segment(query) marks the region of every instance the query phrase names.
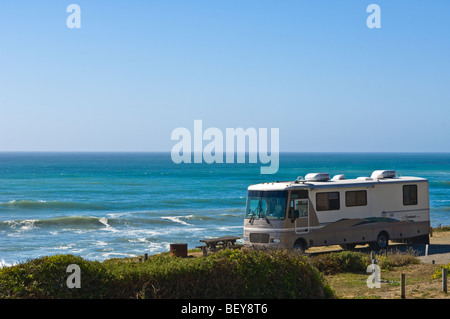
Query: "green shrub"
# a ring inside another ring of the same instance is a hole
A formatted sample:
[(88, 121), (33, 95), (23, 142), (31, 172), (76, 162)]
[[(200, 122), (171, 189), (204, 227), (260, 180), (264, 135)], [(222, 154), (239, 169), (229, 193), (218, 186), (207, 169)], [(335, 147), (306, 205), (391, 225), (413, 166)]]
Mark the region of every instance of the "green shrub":
[[(94, 297), (105, 290), (111, 279), (100, 262), (87, 261), (79, 257), (71, 255), (54, 255), (56, 256), (44, 257), (32, 260), (13, 266), (0, 269), (0, 298), (87, 298)], [(71, 289), (67, 288), (66, 280), (71, 273), (67, 273), (67, 267), (71, 264), (77, 264), (80, 268), (82, 276), (82, 285), (88, 287), (87, 289)]]
[[(349, 251), (341, 251), (339, 252), (323, 253), (310, 258), (312, 265), (325, 274), (334, 274), (342, 272), (351, 272), (355, 273), (366, 272), (367, 266), (371, 263), (370, 254), (361, 252)], [(387, 250), (375, 255), (375, 260), (381, 269), (390, 270), (396, 267), (399, 267), (411, 264), (417, 264), (421, 261), (417, 258), (417, 254), (413, 249), (408, 249), (404, 252), (397, 250)]]
[(230, 268), (234, 270), (233, 274), (236, 278), (236, 284), (240, 282), (244, 283), (245, 288), (245, 292), (238, 292), (237, 297), (262, 298), (319, 298), (330, 297), (332, 293), (328, 286), (324, 285), (319, 271), (308, 262), (307, 258), (292, 251), (280, 250), (264, 252), (253, 251), (249, 252), (237, 251), (223, 252), (228, 255), (227, 261), (232, 263)]
[(450, 227), (449, 225), (445, 225), (443, 226), (433, 227), (432, 230), (434, 232), (445, 232), (450, 231)]
[(408, 248), (406, 251), (394, 250), (388, 250), (376, 255), (375, 257), (380, 268), (383, 269), (390, 270), (397, 267), (405, 266), (411, 264), (417, 264), (421, 261), (417, 258), (417, 254), (412, 248)]
[(311, 258), (311, 262), (313, 266), (314, 266), (322, 272), (326, 274), (333, 274), (343, 272), (365, 272), (368, 264), (368, 255), (364, 253), (360, 252), (348, 251), (343, 251), (341, 252), (335, 252), (320, 254)]

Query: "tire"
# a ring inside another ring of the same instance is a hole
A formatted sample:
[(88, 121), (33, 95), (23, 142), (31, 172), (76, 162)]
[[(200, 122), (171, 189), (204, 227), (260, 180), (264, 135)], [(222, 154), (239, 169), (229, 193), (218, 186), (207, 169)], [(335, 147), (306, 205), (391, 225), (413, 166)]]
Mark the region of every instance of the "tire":
[(294, 242), (294, 247), (293, 247), (298, 253), (303, 254), (305, 253), (306, 249), (306, 243), (301, 239), (297, 239), (295, 243)]
[(371, 243), (370, 245), (371, 249), (376, 250), (380, 250), (387, 249), (389, 244), (389, 237), (387, 233), (383, 231), (378, 234), (376, 242)]

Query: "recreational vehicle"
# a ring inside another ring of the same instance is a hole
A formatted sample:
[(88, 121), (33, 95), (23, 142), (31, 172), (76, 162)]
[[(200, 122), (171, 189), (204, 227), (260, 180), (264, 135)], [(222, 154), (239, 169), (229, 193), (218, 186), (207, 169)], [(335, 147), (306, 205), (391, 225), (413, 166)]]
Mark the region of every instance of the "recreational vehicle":
[(249, 186), (244, 224), (244, 245), (263, 248), (294, 248), (302, 251), (315, 246), (338, 245), (345, 249), (351, 249), (358, 245), (369, 244), (374, 250), (385, 249), (390, 241), (428, 244), (430, 228), (428, 182), (425, 178), (397, 176), (396, 172), (391, 170), (379, 170), (372, 173), (370, 177), (359, 177), (355, 179), (346, 179), (344, 175), (337, 175), (330, 179), (329, 173), (310, 173), (291, 182), (281, 182), (265, 183)]

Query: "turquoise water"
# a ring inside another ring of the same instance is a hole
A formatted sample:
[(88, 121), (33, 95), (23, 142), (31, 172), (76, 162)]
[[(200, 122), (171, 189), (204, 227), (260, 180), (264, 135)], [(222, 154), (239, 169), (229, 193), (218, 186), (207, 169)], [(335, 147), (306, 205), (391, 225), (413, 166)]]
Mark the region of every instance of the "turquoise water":
[(310, 172), (327, 172), (331, 175), (344, 174), (348, 178), (371, 175), (372, 171), (379, 169), (395, 169), (398, 175), (426, 177), (430, 182), (431, 226), (450, 224), (450, 153), (441, 154), (343, 153), (280, 153), (280, 169), (276, 175), (260, 175), (260, 164), (173, 164), (169, 153), (0, 153), (0, 264), (11, 264), (32, 258), (60, 253), (72, 253), (88, 259), (103, 260), (107, 258), (133, 256), (147, 253), (151, 254), (168, 250), (170, 243), (188, 243), (189, 249), (199, 245), (199, 239), (228, 235), (242, 237), (246, 190), (250, 184), (279, 180), (293, 180)]

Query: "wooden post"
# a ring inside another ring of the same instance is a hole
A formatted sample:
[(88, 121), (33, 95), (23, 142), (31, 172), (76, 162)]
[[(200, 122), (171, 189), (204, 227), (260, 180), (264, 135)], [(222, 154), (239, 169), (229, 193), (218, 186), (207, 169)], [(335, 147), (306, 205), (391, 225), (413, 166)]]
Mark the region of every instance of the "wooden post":
[(442, 291), (445, 293), (447, 293), (447, 279), (448, 269), (444, 267), (442, 270)]
[(405, 284), (406, 286), (405, 274), (401, 274), (401, 298), (404, 299), (405, 299)]

